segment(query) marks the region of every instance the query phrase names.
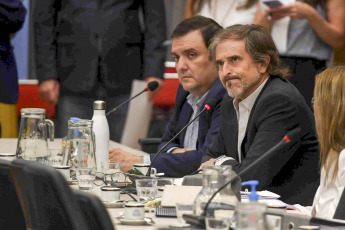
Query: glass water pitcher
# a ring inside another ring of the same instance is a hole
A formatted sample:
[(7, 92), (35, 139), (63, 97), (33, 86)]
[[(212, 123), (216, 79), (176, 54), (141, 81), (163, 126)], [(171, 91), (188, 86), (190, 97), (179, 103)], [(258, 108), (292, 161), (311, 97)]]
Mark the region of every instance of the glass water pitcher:
[(93, 121), (85, 119), (70, 119), (68, 122), (67, 140), (64, 157), (63, 161), (64, 165), (70, 165), (73, 171), (77, 168), (96, 168), (95, 145), (94, 139), (94, 135), (92, 129)]
[(21, 116), (20, 127), (18, 136), (18, 140), (16, 152), (16, 157), (27, 160), (38, 161), (46, 164), (49, 153), (47, 140), (54, 141), (54, 123), (50, 120), (45, 118), (45, 109), (39, 108), (22, 108), (21, 111)]
[[(204, 211), (206, 204), (210, 198), (218, 189), (237, 175), (232, 169), (232, 167), (228, 165), (223, 165), (219, 166), (207, 166), (203, 168), (203, 185), (202, 189), (197, 196), (194, 202), (193, 212), (197, 215), (201, 215)], [(205, 216), (218, 217), (224, 217), (231, 218), (234, 214), (236, 205), (240, 199), (239, 194), (239, 189), (237, 187), (232, 188), (233, 184), (229, 184), (215, 196), (209, 205)]]

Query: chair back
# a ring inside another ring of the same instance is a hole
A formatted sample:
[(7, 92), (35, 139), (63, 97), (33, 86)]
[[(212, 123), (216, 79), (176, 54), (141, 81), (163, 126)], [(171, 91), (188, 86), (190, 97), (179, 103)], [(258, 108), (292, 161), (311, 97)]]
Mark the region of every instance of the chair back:
[(92, 194), (87, 193), (76, 190), (72, 192), (75, 196), (81, 208), (82, 212), (86, 218), (88, 225), (91, 230), (114, 230), (114, 227), (110, 217), (104, 205), (100, 200), (100, 199)]
[(12, 162), (10, 167), (15, 183), (16, 188), (22, 207), (26, 207), (23, 210), (25, 218), (27, 223), (27, 227), (31, 229), (75, 229), (89, 229), (87, 223), (73, 194), (66, 181), (60, 173), (53, 168), (42, 164), (38, 162), (17, 159)]
[(26, 225), (24, 217), (16, 191), (12, 178), (10, 171), (11, 162), (6, 160), (0, 160), (0, 198), (1, 202), (0, 209), (0, 229), (16, 229), (20, 230), (22, 229), (26, 230)]
[(338, 203), (335, 213), (333, 217), (333, 219), (338, 219), (345, 220), (345, 192), (345, 188), (342, 193), (342, 195)]

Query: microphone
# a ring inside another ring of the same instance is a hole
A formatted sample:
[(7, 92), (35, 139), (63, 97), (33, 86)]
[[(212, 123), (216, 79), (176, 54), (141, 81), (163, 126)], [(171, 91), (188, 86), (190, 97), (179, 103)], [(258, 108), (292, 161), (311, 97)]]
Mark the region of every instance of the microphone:
[(238, 173), (238, 175), (234, 177), (216, 190), (207, 202), (201, 215), (202, 216), (197, 216), (188, 214), (184, 214), (183, 217), (186, 217), (185, 220), (190, 223), (195, 224), (199, 226), (205, 226), (205, 218), (209, 205), (215, 196), (222, 190), (230, 184), (240, 180), (240, 176), (244, 174), (249, 171), (255, 167), (259, 165), (273, 155), (281, 152), (281, 149), (289, 147), (290, 145), (294, 143), (295, 142), (291, 142), (291, 140), (296, 140), (301, 130), (299, 127), (294, 129), (284, 136), (283, 139), (253, 162), (250, 164), (248, 166)]
[(147, 91), (153, 91), (157, 89), (159, 85), (160, 84), (156, 81), (153, 81), (149, 82), (146, 88), (134, 96), (130, 98), (124, 102), (107, 113), (106, 112), (106, 116), (107, 116), (118, 109), (119, 108), (126, 104), (133, 99), (137, 97), (143, 93)]
[(212, 109), (215, 107), (217, 101), (215, 101), (217, 100), (213, 98), (209, 100), (205, 103), (205, 104), (204, 108), (197, 114), (193, 120), (192, 120), (187, 124), (175, 135), (162, 147), (159, 149), (152, 160), (147, 173), (147, 176), (150, 176), (151, 172), (151, 167), (152, 169), (153, 164), (158, 156), (166, 146), (172, 142), (174, 140), (175, 140), (178, 135), (183, 131), (192, 123), (201, 115), (204, 111)]

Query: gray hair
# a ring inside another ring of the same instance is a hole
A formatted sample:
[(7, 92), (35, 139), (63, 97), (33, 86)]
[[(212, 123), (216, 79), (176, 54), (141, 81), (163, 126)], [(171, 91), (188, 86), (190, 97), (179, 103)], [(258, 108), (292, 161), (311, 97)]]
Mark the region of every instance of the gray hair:
[(278, 51), (269, 33), (262, 27), (258, 25), (243, 25), (237, 24), (224, 29), (218, 31), (212, 39), (209, 48), (209, 52), (211, 57), (213, 61), (216, 61), (216, 48), (218, 44), (225, 41), (230, 39), (239, 40), (244, 40), (246, 50), (250, 55), (256, 63), (265, 63), (268, 55), (270, 57), (270, 61), (268, 64), (268, 70), (267, 70), (270, 75), (275, 75), (280, 76), (284, 78), (289, 78), (291, 74), (288, 67), (283, 67), (281, 61), (279, 57)]

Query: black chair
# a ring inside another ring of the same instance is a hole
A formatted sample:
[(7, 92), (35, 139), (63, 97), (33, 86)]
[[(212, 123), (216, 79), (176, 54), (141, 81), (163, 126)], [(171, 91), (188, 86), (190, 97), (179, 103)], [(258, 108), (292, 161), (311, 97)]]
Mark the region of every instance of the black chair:
[(26, 229), (26, 225), (24, 217), (16, 191), (10, 172), (10, 168), (11, 162), (4, 160), (0, 160), (0, 201), (1, 205), (0, 206), (0, 229), (16, 229), (20, 230), (22, 229)]
[(158, 147), (161, 142), (161, 138), (140, 138), (139, 137), (138, 142), (141, 146), (141, 150), (148, 153), (156, 153), (158, 149)]
[(81, 208), (82, 212), (86, 218), (88, 225), (91, 230), (114, 230), (114, 228), (110, 217), (104, 205), (100, 200), (99, 198), (91, 194), (90, 194), (76, 190), (72, 192), (75, 196)]
[(60, 173), (50, 166), (46, 166), (41, 163), (17, 159), (12, 162), (10, 167), (12, 176), (13, 176), (17, 193), (22, 207), (28, 228), (37, 230), (44, 229), (69, 229), (73, 230), (80, 229), (86, 230), (90, 229), (85, 218), (82, 213), (78, 203), (73, 194), (66, 181)]
[(337, 206), (335, 213), (333, 217), (334, 219), (338, 219), (345, 220), (345, 189), (344, 189), (341, 197)]

